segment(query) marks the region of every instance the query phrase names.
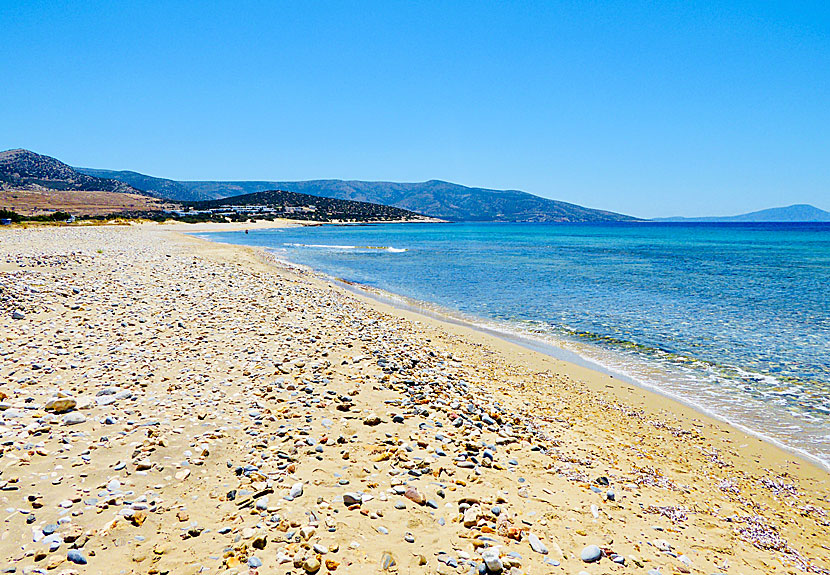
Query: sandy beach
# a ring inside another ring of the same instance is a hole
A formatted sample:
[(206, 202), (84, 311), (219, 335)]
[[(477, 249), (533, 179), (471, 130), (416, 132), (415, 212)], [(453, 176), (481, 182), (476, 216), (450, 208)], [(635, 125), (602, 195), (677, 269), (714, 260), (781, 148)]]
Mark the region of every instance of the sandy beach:
[(3, 572), (24, 573), (451, 573), (676, 574), (830, 573), (830, 474), (809, 462), (664, 397), (469, 328), (392, 307), (330, 283), (307, 270), (275, 262), (260, 250), (207, 242), (181, 233), (227, 227), (140, 225), (0, 229), (0, 495), (3, 520), (0, 548)]

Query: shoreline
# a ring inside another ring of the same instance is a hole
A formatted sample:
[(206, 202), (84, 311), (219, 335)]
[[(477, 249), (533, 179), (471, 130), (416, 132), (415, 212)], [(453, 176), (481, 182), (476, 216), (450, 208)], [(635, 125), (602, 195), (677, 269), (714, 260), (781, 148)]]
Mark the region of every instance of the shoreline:
[[(451, 314), (433, 310), (429, 306), (419, 307), (418, 300), (411, 300), (413, 304), (407, 303), (410, 298), (361, 284), (332, 277), (312, 268), (311, 271), (319, 274), (327, 280), (352, 292), (403, 311), (409, 311), (440, 322), (455, 325), (487, 335), (521, 347), (535, 353), (539, 353), (553, 358), (618, 380), (686, 407), (700, 415), (712, 419), (771, 445), (802, 460), (807, 464), (817, 467), (830, 474), (830, 464), (798, 447), (790, 446), (773, 437), (710, 411), (693, 401), (654, 385), (648, 385), (632, 377), (595, 362), (590, 358), (581, 356), (578, 352), (559, 347), (555, 343), (525, 335), (487, 326), (486, 319), (455, 317)], [(301, 265), (293, 262), (285, 262), (297, 266)]]
[[(423, 309), (406, 303), (410, 298), (375, 288), (333, 277), (311, 267), (275, 257), (268, 248), (213, 241), (191, 236), (196, 240), (223, 245), (231, 248), (250, 249), (266, 260), (267, 264), (291, 273), (302, 272), (305, 277), (334, 288), (341, 289), (380, 309), (385, 313), (397, 314), (409, 318), (413, 316), (429, 323), (433, 322), (468, 335), (478, 335), (499, 347), (499, 342), (506, 346), (515, 347), (550, 360), (570, 374), (579, 374), (590, 379), (610, 378), (636, 388), (642, 396), (649, 397), (647, 403), (658, 405), (663, 402), (669, 411), (680, 413), (684, 412), (688, 419), (702, 418), (731, 429), (761, 444), (760, 450), (767, 446), (779, 451), (777, 459), (785, 460), (791, 456), (808, 467), (814, 468), (818, 476), (825, 474), (830, 481), (830, 465), (811, 455), (779, 443), (775, 439), (710, 413), (692, 403), (653, 387), (646, 386), (622, 374), (617, 373), (573, 352), (558, 347), (553, 344), (519, 335), (514, 335), (481, 325), (477, 325), (474, 320), (466, 320), (436, 311)], [(548, 347), (577, 357), (566, 359), (543, 349)]]
[(276, 257), (269, 248), (205, 240), (230, 246), (243, 247), (261, 251), (264, 256), (279, 266), (294, 270), (301, 269), (319, 280), (344, 289), (369, 301), (381, 304), (401, 311), (410, 312), (441, 323), (445, 323), (477, 332), (552, 358), (596, 373), (600, 376), (609, 376), (688, 409), (701, 416), (711, 419), (761, 441), (804, 462), (830, 475), (830, 461), (825, 461), (801, 448), (788, 445), (783, 441), (707, 409), (697, 401), (686, 398), (679, 394), (661, 388), (657, 385), (651, 385), (601, 364), (572, 350), (558, 346), (555, 342), (487, 325), (488, 321), (482, 318), (470, 317), (454, 310), (446, 309), (430, 302), (418, 300), (378, 288), (332, 276), (314, 268)]
[[(4, 456), (0, 460), (0, 500), (9, 512), (1, 523), (0, 551), (17, 570), (73, 568), (79, 552), (88, 573), (289, 573), (350, 574), (376, 572), (394, 563), (398, 573), (466, 574), (495, 553), (505, 573), (730, 573), (830, 573), (830, 473), (658, 394), (489, 334), (379, 302), (299, 267), (274, 264), (262, 248), (212, 242), (178, 231), (151, 226), (11, 230), (0, 234), (0, 287), (12, 295), (23, 316), (15, 320), (7, 306), (0, 315), (0, 367)], [(580, 558), (594, 544), (601, 554), (597, 563)]]

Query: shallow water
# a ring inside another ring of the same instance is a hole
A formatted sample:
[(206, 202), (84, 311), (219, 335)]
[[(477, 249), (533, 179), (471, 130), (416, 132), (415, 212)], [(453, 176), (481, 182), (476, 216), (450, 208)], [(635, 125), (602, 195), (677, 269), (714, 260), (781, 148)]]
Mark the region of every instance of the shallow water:
[(280, 258), (309, 266), (335, 277), (367, 285), (446, 308), (495, 329), (538, 338), (570, 350), (632, 380), (678, 398), (705, 411), (830, 464), (830, 224), (475, 224), (390, 224), (367, 226), (333, 226), (196, 234), (215, 241), (268, 247)]

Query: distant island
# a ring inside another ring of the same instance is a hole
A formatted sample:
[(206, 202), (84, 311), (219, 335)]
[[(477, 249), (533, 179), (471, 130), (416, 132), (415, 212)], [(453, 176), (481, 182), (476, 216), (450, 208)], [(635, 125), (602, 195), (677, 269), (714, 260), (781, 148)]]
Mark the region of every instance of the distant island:
[(777, 223), (814, 222), (830, 222), (830, 212), (825, 211), (808, 204), (796, 204), (792, 206), (771, 208), (733, 216), (715, 217), (682, 217), (658, 218), (652, 221), (667, 222), (720, 222), (724, 223), (735, 222)]

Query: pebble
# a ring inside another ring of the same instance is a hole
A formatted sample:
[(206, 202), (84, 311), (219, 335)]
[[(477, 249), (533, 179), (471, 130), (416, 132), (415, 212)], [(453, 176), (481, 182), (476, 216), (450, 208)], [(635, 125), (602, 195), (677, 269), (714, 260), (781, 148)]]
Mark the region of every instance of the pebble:
[(83, 414), (75, 412), (71, 412), (64, 416), (62, 423), (67, 426), (85, 423), (86, 418)]
[(61, 398), (56, 398), (49, 401), (44, 405), (44, 410), (53, 411), (56, 413), (63, 413), (71, 410), (75, 408), (78, 402), (74, 398), (65, 397)]
[(426, 501), (423, 495), (413, 486), (408, 486), (405, 492), (404, 496), (408, 499), (419, 505), (423, 505)]
[(382, 555), (380, 565), (381, 563), (381, 569), (385, 571), (389, 570), (398, 564), (392, 554), (388, 552), (384, 552)]
[(308, 573), (316, 573), (321, 568), (321, 564), (319, 560), (315, 557), (307, 558), (303, 564), (303, 569)]
[(580, 556), (583, 562), (593, 562), (597, 561), (601, 558), (602, 554), (601, 550), (598, 546), (594, 545), (587, 545), (582, 551)]
[(344, 504), (347, 506), (358, 505), (362, 503), (362, 494), (354, 492), (347, 492), (343, 494)]
[(364, 425), (371, 426), (375, 426), (380, 425), (381, 421), (380, 417), (375, 414), (372, 414), (367, 417), (363, 420)]
[(75, 549), (70, 549), (67, 554), (67, 559), (71, 562), (80, 565), (87, 565), (87, 560), (84, 556), (79, 550)]
[(547, 554), (548, 550), (536, 535), (532, 533), (528, 533), (528, 541), (532, 549), (536, 552), (542, 554)]
[(289, 496), (293, 499), (297, 498), (303, 495), (304, 489), (302, 481), (292, 485), (289, 492)]
[(501, 573), (504, 568), (504, 564), (500, 558), (498, 549), (485, 549), (481, 554), (482, 559), (489, 573)]

